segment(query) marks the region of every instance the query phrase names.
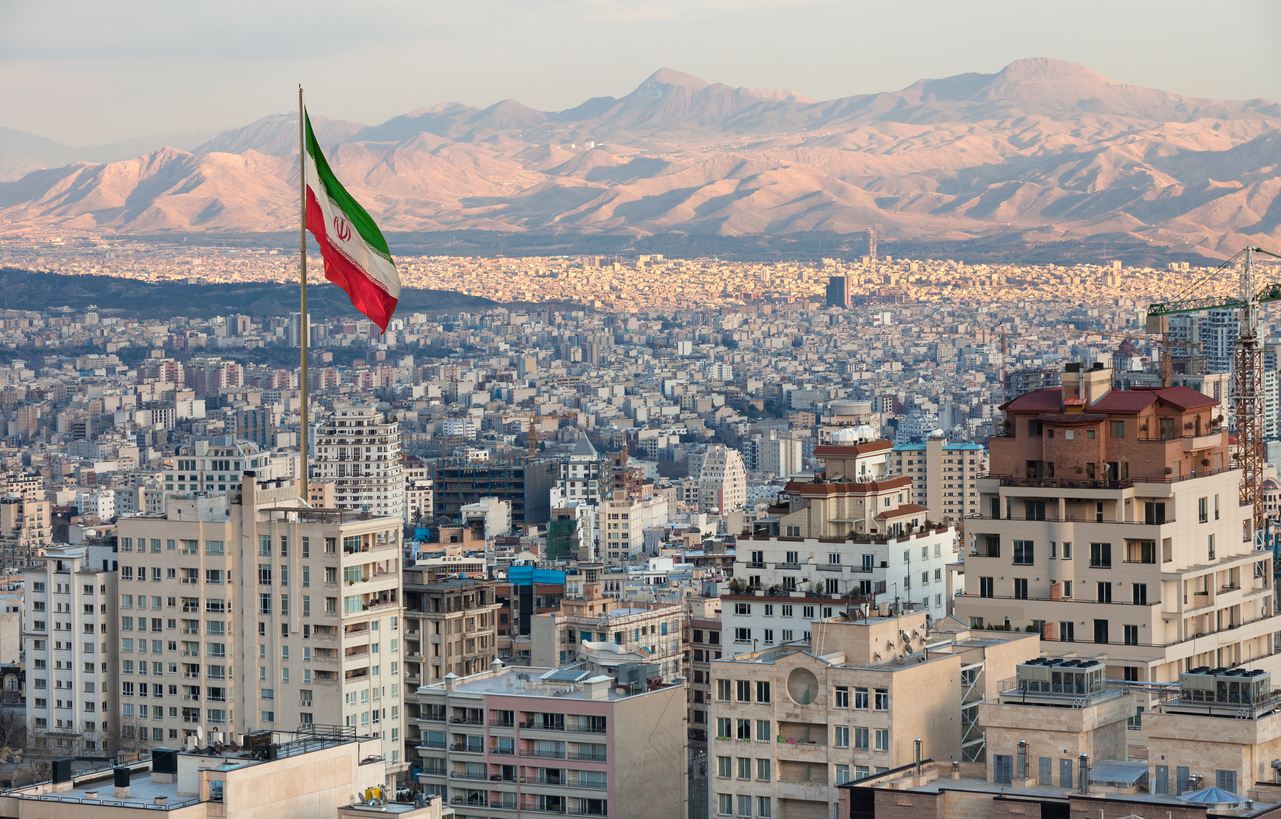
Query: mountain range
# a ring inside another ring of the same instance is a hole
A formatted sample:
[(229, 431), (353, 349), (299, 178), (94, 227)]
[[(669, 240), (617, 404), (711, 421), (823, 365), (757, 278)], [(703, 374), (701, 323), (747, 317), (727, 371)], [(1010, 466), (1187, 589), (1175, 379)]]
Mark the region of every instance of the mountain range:
[[(1117, 82), (1076, 64), (1037, 57), (1018, 61), (998, 72), (922, 80), (900, 90), (817, 102), (793, 91), (731, 87), (663, 68), (625, 96), (594, 98), (568, 110), (543, 113), (509, 99), (481, 109), (453, 102), (422, 108), (373, 126), (312, 115), (313, 124), (339, 178), (388, 231), (479, 231), (574, 235), (778, 236), (811, 233), (852, 234), (874, 226), (888, 239), (940, 242), (1003, 238), (1032, 247), (1066, 241), (1126, 242), (1217, 256), (1229, 255), (1247, 243), (1277, 246), (1281, 237), (1281, 106), (1275, 102), (1198, 99)], [(136, 234), (211, 232), (226, 234), (289, 230), (297, 220), (297, 114), (281, 114), (223, 132), (187, 150), (166, 146), (120, 162), (55, 162), (62, 154), (38, 142), (26, 155), (12, 134), (0, 146), (10, 172), (39, 168), (0, 183), (0, 225), (8, 231), (43, 228)]]

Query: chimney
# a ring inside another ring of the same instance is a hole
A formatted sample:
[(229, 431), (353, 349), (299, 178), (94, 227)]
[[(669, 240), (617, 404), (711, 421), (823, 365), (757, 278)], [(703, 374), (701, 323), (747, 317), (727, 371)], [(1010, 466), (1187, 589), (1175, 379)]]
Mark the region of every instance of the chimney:
[(921, 737), (914, 740), (914, 774), (918, 779), (921, 775), (921, 763), (922, 741)]
[(959, 780), (960, 776), (960, 762), (954, 759), (951, 764), (951, 778), (954, 780)]
[(1081, 753), (1079, 757), (1079, 775), (1080, 779), (1079, 786), (1079, 792), (1084, 795), (1089, 795), (1089, 756), (1085, 753)]
[(1028, 778), (1027, 765), (1027, 757), (1028, 743), (1024, 740), (1019, 740), (1017, 748), (1017, 780), (1025, 780)]

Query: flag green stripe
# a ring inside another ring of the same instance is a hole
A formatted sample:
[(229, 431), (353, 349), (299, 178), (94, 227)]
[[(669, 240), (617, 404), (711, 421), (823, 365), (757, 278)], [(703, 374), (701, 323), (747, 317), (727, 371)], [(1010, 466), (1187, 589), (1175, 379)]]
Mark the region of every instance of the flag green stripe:
[(307, 152), (312, 158), (325, 193), (352, 223), (366, 244), (372, 251), (392, 262), (388, 246), (379, 228), (363, 207), (346, 191), (331, 170), (323, 153), (320, 149), (311, 126), (309, 116), (304, 112), (306, 123), (306, 142)]

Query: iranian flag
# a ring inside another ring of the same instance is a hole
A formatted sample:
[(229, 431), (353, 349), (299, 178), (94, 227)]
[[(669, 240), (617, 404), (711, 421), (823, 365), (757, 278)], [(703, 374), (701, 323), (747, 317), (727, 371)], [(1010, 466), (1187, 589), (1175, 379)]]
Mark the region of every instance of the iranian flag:
[(343, 187), (333, 173), (317, 142), (308, 117), (304, 111), (306, 155), (304, 159), (306, 195), (305, 224), (320, 245), (326, 278), (346, 291), (355, 307), (385, 331), (398, 303), (400, 280), (383, 235), (369, 214)]

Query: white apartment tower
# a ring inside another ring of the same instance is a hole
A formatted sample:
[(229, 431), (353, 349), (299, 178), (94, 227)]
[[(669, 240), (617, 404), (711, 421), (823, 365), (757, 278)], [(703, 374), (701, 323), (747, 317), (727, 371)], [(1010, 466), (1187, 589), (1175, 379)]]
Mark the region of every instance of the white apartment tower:
[(118, 668), (115, 612), (116, 592), (115, 556), (111, 545), (83, 545), (53, 549), (25, 574), (23, 647), (26, 655), (28, 682), (26, 723), (30, 747), (45, 747), (59, 754), (83, 753), (97, 755), (112, 748), (121, 726), (116, 672)]
[(402, 768), (401, 626), (403, 615), (399, 516), (306, 507), (297, 497), (297, 484), (281, 479), (260, 484), (252, 471), (243, 473), (239, 491), (230, 494), (170, 496), (165, 517), (126, 517), (119, 526), (119, 660), (121, 716), (174, 747), (225, 739), (253, 729), (292, 730), (310, 725), (341, 724), (361, 735), (382, 738), (390, 772)]
[(719, 443), (709, 447), (705, 456), (700, 475), (700, 510), (706, 512), (714, 510), (722, 514), (741, 508), (746, 504), (746, 494), (747, 476), (742, 454)]
[(335, 481), (335, 505), (341, 509), (366, 510), (379, 517), (395, 517), (403, 520), (405, 504), (405, 484), (401, 460), (399, 430), (396, 423), (386, 421), (373, 405), (337, 405), (329, 419), (317, 427), (315, 439), (314, 472), (318, 479)]

